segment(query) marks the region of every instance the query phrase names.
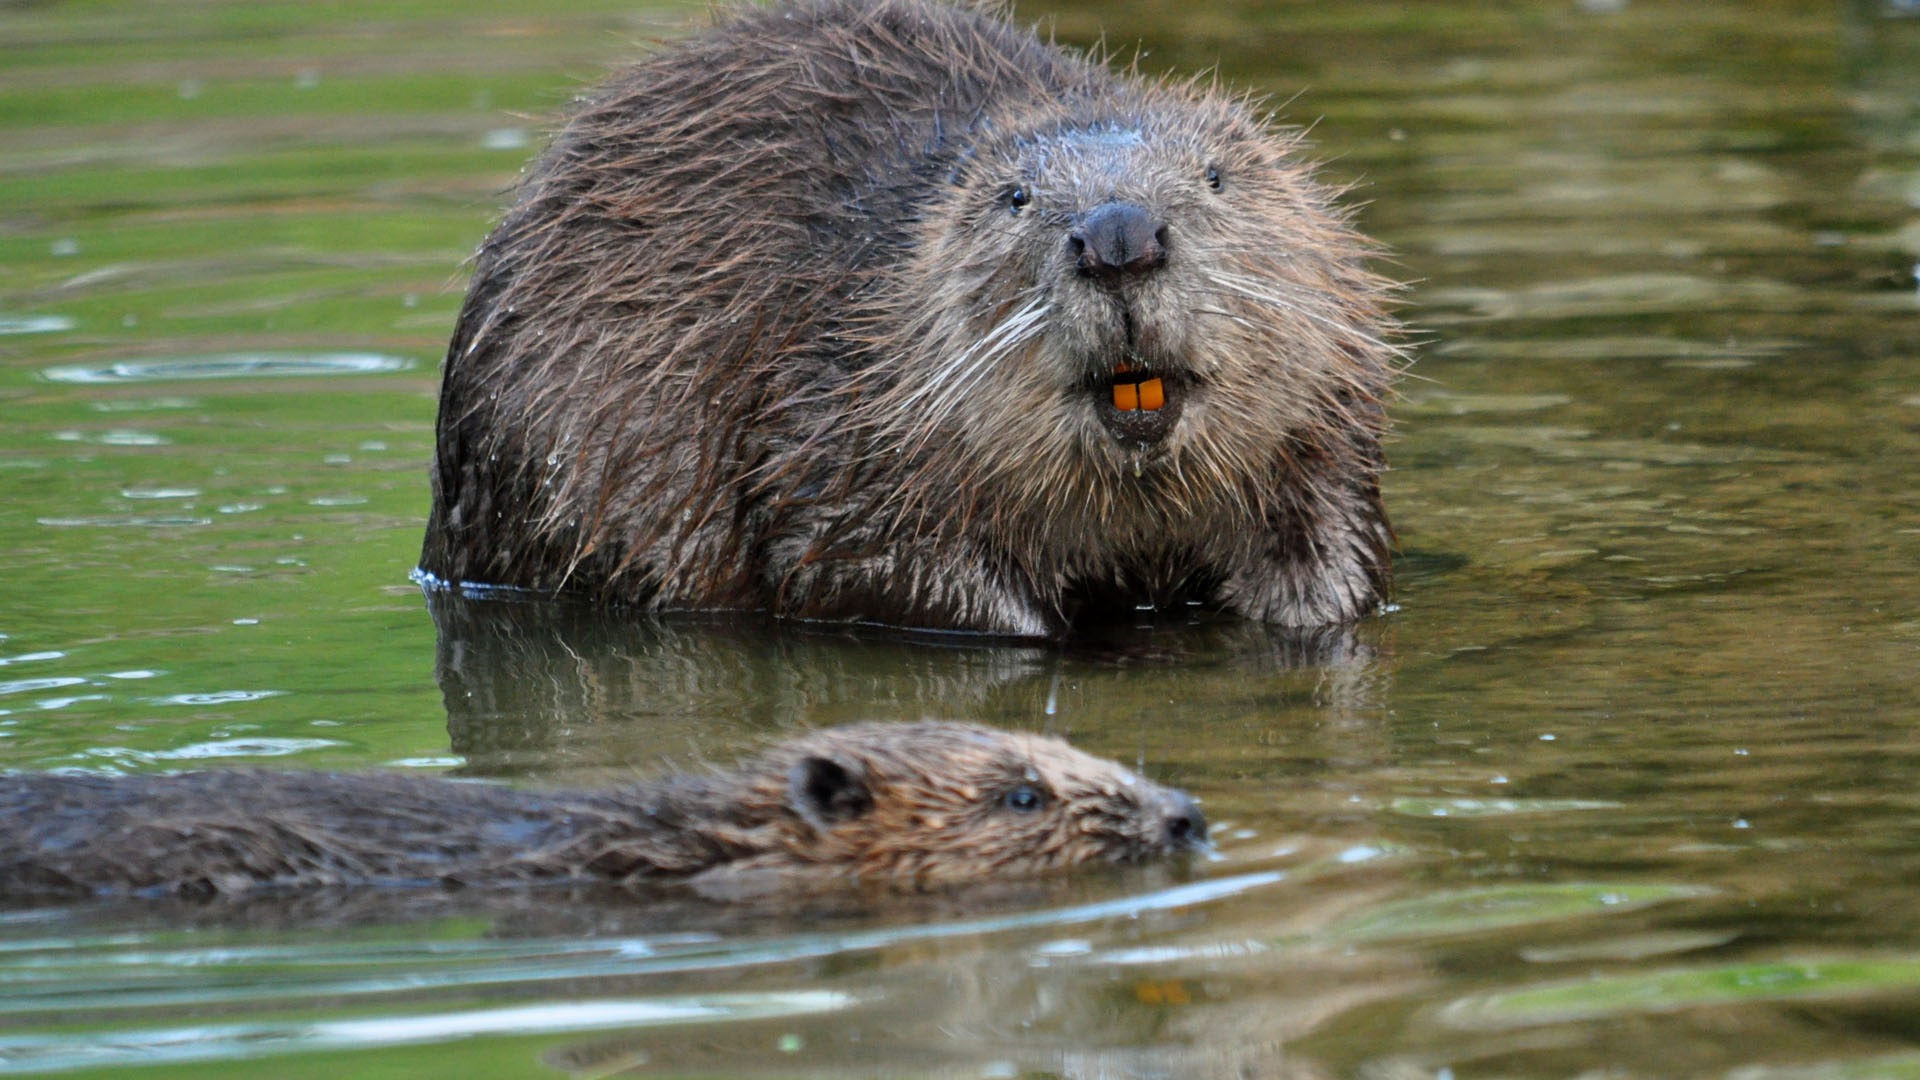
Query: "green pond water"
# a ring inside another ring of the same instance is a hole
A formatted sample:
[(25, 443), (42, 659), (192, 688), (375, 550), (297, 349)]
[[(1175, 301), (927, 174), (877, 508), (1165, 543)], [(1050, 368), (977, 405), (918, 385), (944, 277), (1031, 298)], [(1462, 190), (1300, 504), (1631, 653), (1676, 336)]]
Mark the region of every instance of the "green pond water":
[(1147, 70), (1218, 68), (1313, 129), (1328, 176), (1356, 183), (1365, 227), (1389, 245), (1422, 346), (1397, 413), (1386, 494), (1402, 541), (1396, 609), (1312, 648), (1240, 622), (1128, 630), (1065, 649), (806, 632), (739, 619), (659, 625), (562, 606), (425, 598), (409, 580), (425, 512), (436, 371), (473, 251), (552, 114), (599, 73), (698, 15), (624, 0), (507, 3), (56, 0), (0, 3), (0, 769), (378, 768), (574, 784), (728, 756), (798, 726), (938, 715), (1054, 732), (1199, 794), (1215, 824), (1218, 857), (1200, 864), (941, 895), (733, 905), (562, 892), (504, 897), (348, 894), (231, 905), (106, 904), (0, 913), (0, 1071), (155, 1077), (1727, 1077), (1920, 1077), (1920, 21), (1910, 2), (1022, 2), (1068, 42), (1143, 43)]

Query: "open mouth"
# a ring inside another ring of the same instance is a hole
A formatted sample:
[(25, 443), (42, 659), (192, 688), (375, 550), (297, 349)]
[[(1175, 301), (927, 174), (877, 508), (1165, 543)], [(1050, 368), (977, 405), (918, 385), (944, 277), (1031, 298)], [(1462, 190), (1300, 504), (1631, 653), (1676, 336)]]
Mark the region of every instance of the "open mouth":
[(1145, 367), (1123, 360), (1118, 362), (1110, 375), (1096, 378), (1090, 387), (1095, 400), (1095, 411), (1110, 433), (1123, 442), (1145, 448), (1158, 443), (1171, 431), (1179, 417), (1185, 386), (1178, 376), (1168, 373), (1154, 373)]

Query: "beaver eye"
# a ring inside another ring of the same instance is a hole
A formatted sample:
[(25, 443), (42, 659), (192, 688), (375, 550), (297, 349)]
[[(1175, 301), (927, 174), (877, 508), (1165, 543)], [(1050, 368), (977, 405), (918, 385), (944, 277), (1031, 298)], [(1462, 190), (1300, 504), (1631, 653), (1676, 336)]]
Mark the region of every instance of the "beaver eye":
[(1002, 798), (1002, 803), (1006, 808), (1019, 813), (1030, 813), (1038, 811), (1044, 807), (1047, 801), (1045, 793), (1035, 785), (1028, 783), (1023, 783), (1007, 791)]
[(1016, 186), (1006, 195), (1010, 213), (1018, 215), (1021, 211), (1030, 201), (1030, 197), (1024, 186)]
[(1210, 165), (1206, 170), (1205, 179), (1209, 187), (1217, 192), (1223, 189), (1223, 179), (1220, 169), (1216, 166)]

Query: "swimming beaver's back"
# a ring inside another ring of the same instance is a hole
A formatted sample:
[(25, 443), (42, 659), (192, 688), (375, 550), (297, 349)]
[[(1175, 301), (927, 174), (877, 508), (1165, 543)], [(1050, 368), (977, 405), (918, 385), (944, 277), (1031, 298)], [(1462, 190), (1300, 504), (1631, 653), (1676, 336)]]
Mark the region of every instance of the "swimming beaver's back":
[(1051, 738), (948, 723), (854, 725), (802, 734), (726, 772), (681, 774), (603, 791), (539, 792), (402, 775), (237, 771), (119, 777), (19, 774), (0, 781), (0, 900), (91, 894), (218, 895), (262, 889), (411, 884), (498, 885), (535, 882), (687, 880), (720, 891), (792, 889), (853, 880), (915, 885), (1013, 878), (1090, 863), (1136, 861), (1173, 854), (1205, 842), (1205, 823), (1191, 799)]
[[(343, 774), (234, 770), (160, 776), (107, 777), (55, 774), (15, 774), (0, 782), (0, 814), (19, 825), (0, 837), (0, 897), (147, 891), (211, 894), (237, 891), (267, 883), (288, 887), (316, 887), (373, 882), (459, 881), (484, 861), (497, 861), (509, 836), (527, 853), (538, 851), (567, 806), (536, 793), (393, 774)], [(493, 876), (507, 881), (529, 875), (496, 870)]]
[(440, 581), (570, 591), (664, 608), (766, 608), (791, 615), (1028, 634), (1057, 633), (1080, 607), (1207, 599), (1258, 618), (1308, 626), (1366, 612), (1385, 585), (1387, 531), (1376, 488), (1381, 398), (1393, 367), (1377, 280), (1360, 267), (1361, 244), (1278, 136), (1232, 99), (1118, 76), (978, 10), (919, 0), (805, 0), (725, 15), (717, 27), (640, 62), (577, 107), (482, 250), (446, 363), (423, 571)]

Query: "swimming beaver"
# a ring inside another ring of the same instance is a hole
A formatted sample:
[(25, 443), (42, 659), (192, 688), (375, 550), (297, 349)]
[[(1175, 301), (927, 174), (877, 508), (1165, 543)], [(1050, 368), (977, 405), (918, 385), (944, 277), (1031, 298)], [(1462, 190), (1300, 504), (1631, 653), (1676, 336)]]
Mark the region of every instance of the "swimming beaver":
[(577, 106), (482, 249), (445, 363), (422, 580), (571, 592), (662, 609), (769, 609), (786, 616), (1051, 637), (1099, 611), (1199, 601), (1293, 627), (1348, 621), (1371, 610), (1387, 585), (1390, 532), (1377, 487), (1384, 398), (1398, 364), (1382, 279), (1362, 266), (1367, 246), (1296, 155), (1299, 139), (1203, 84), (1145, 82), (1034, 38), (991, 9), (920, 0), (799, 0), (722, 14), (716, 27), (641, 61)]
[(912, 885), (999, 879), (1089, 863), (1145, 860), (1204, 845), (1206, 825), (1192, 799), (1051, 738), (948, 723), (856, 725), (818, 731), (771, 748), (732, 772), (680, 776), (598, 792), (538, 792), (399, 775), (219, 771), (135, 778), (15, 773), (0, 784), (0, 898), (93, 894), (218, 895), (257, 889), (403, 883), (476, 885), (544, 881), (684, 879), (706, 889), (761, 891), (843, 880)]

